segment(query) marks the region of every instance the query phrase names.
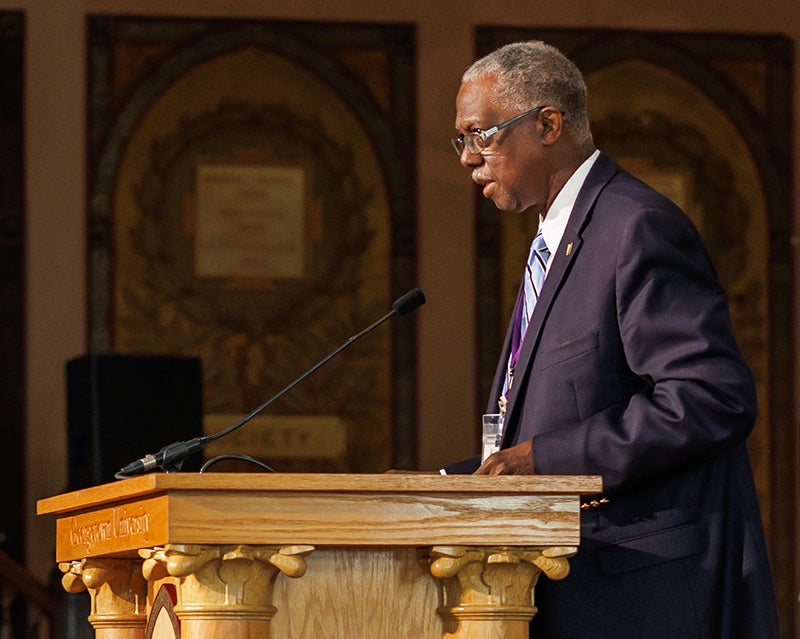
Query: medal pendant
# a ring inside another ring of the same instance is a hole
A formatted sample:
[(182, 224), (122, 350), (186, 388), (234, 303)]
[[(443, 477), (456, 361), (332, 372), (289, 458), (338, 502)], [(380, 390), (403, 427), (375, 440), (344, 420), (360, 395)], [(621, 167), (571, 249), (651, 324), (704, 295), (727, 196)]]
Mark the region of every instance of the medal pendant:
[(498, 401), (498, 404), (501, 415), (505, 417), (508, 401), (506, 395), (501, 395)]

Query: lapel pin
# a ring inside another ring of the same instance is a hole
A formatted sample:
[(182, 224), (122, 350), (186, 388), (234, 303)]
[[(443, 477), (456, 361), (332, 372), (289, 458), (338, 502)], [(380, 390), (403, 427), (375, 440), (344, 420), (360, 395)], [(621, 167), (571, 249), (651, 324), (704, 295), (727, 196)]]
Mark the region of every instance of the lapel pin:
[(566, 247), (565, 251), (565, 255), (568, 256), (570, 255), (572, 250), (573, 244), (572, 242), (569, 242)]

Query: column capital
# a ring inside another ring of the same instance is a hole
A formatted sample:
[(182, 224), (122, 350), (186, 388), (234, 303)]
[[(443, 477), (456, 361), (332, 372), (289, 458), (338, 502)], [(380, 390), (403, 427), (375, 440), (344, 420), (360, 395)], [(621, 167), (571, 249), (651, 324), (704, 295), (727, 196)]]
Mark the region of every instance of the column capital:
[(146, 603), (147, 597), (147, 584), (141, 573), (142, 561), (138, 559), (116, 558), (87, 558), (70, 562), (60, 563), (59, 568), (63, 573), (62, 584), (67, 592), (76, 593), (85, 590), (89, 591), (91, 602), (91, 612), (88, 619), (96, 631), (98, 638), (106, 634), (110, 637), (143, 637), (147, 619)]
[(446, 636), (461, 639), (476, 637), (527, 637), (527, 624), (537, 612), (534, 601), (534, 589), (541, 573), (552, 579), (564, 579), (569, 573), (568, 558), (576, 554), (576, 547), (492, 547), (436, 546), (430, 552), (430, 571), (439, 581), (443, 602), (438, 612), (445, 620)]
[(194, 627), (198, 625), (197, 636), (201, 636), (200, 629), (206, 622), (215, 624), (215, 632), (229, 632), (237, 624), (255, 624), (260, 628), (266, 628), (277, 610), (272, 606), (274, 581), (280, 573), (292, 578), (303, 577), (307, 568), (305, 557), (313, 552), (314, 547), (305, 545), (282, 546), (228, 545), (188, 545), (170, 544), (163, 547), (140, 550), (140, 556), (144, 559), (143, 574), (150, 582), (170, 577), (177, 578), (178, 602), (174, 609), (191, 638)]

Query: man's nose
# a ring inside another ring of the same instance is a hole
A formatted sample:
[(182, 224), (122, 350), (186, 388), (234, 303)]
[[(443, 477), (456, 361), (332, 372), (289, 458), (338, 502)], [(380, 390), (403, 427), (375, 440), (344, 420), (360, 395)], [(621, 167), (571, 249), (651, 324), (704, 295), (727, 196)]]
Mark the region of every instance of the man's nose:
[(460, 158), (460, 164), (466, 168), (470, 168), (483, 164), (484, 159), (482, 154), (478, 153), (478, 154), (471, 153), (465, 146), (461, 153)]

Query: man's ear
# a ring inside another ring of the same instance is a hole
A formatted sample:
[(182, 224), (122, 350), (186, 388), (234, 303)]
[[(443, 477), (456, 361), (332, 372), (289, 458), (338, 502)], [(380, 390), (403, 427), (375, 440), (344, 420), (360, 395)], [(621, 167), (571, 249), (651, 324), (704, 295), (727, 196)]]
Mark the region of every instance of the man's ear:
[(550, 145), (556, 142), (562, 134), (564, 123), (564, 113), (553, 107), (545, 107), (540, 113), (539, 121), (541, 129), (541, 139), (543, 144)]

